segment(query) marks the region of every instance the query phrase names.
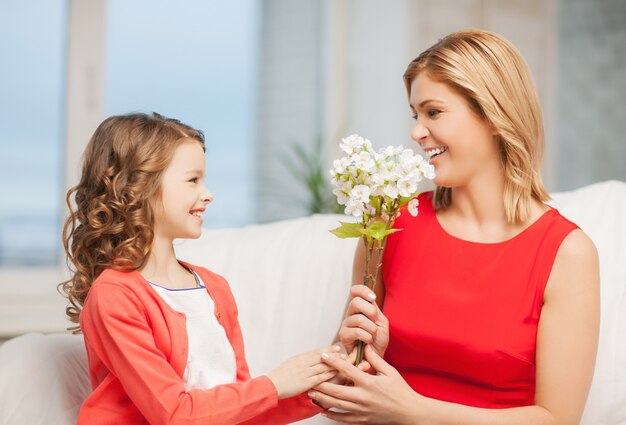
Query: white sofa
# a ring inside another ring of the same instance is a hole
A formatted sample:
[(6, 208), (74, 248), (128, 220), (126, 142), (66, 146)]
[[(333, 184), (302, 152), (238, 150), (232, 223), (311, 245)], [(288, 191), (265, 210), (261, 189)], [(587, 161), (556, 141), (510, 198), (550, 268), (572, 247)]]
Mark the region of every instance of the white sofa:
[[(329, 344), (339, 325), (347, 298), (355, 240), (339, 240), (326, 231), (336, 226), (341, 216), (314, 216), (305, 218), (235, 229), (205, 231), (200, 239), (179, 244), (177, 250), (179, 257), (192, 263), (204, 265), (228, 278), (240, 308), (240, 319), (247, 347), (247, 355), (253, 376), (268, 371), (292, 354)], [(598, 357), (594, 379), (582, 423), (586, 425), (626, 425), (626, 241), (626, 182), (609, 181), (554, 195), (553, 205), (582, 228), (596, 243), (601, 259), (602, 303), (602, 324)], [(62, 425), (74, 423), (80, 404), (89, 391), (85, 354), (81, 337), (67, 334), (27, 334), (8, 341), (0, 347), (0, 425)], [(323, 424), (331, 422), (319, 416), (303, 422), (309, 424)]]

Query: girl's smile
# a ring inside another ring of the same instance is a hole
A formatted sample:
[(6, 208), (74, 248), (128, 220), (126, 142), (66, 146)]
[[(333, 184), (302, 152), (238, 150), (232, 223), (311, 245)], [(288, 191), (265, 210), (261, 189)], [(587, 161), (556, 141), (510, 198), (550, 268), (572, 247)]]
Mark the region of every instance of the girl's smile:
[(192, 140), (178, 146), (174, 152), (171, 162), (162, 175), (161, 188), (161, 198), (155, 202), (155, 235), (169, 239), (184, 238), (198, 238), (201, 233), (202, 217), (206, 206), (212, 199), (212, 195), (204, 185), (205, 167), (205, 156), (201, 144)]

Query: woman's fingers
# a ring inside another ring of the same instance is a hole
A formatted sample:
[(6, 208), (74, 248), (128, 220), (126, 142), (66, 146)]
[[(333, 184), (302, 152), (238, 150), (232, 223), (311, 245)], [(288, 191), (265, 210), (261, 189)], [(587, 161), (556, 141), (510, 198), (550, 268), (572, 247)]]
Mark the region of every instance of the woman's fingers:
[(341, 330), (340, 329), (339, 337), (342, 343), (347, 349), (351, 349), (357, 341), (362, 341), (368, 344), (373, 343), (373, 335), (370, 333), (360, 328), (346, 328)]
[(377, 332), (378, 326), (371, 320), (365, 316), (361, 314), (357, 315), (353, 315), (348, 317), (344, 320), (343, 325), (347, 328), (359, 328), (373, 335)]
[[(326, 385), (326, 384), (321, 384), (312, 390), (308, 392), (308, 396), (314, 400), (328, 409), (331, 408), (336, 408), (349, 411), (353, 411), (358, 409), (359, 407), (356, 403), (346, 400), (325, 394), (324, 392), (320, 391), (321, 385)], [(328, 388), (323, 388), (327, 391), (331, 390)], [(330, 385), (334, 384), (327, 384)]]
[(371, 303), (360, 297), (354, 297), (350, 302), (348, 306), (346, 316), (350, 316), (358, 314), (362, 314), (366, 316), (371, 320), (374, 321), (377, 319), (378, 311), (377, 306)]
[(375, 301), (376, 297), (375, 293), (370, 289), (366, 286), (361, 284), (362, 285), (353, 285), (350, 290), (350, 293), (353, 298), (359, 297), (370, 302)]

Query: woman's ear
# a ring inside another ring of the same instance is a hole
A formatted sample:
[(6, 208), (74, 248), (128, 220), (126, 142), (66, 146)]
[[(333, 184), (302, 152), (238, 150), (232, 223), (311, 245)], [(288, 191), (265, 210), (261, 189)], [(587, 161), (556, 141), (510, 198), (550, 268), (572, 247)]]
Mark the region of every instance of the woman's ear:
[(494, 123), (489, 123), (489, 127), (492, 135), (493, 136), (495, 137), (500, 135), (498, 130), (497, 129), (493, 124)]

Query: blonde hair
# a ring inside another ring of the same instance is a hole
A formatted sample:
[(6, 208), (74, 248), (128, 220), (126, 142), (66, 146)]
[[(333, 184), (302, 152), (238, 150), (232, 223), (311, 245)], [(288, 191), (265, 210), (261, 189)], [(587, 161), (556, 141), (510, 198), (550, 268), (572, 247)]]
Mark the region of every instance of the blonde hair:
[[(544, 142), (544, 132), (540, 102), (528, 66), (519, 52), (512, 44), (499, 35), (483, 30), (470, 29), (453, 33), (445, 37), (425, 51), (409, 64), (403, 78), (409, 98), (413, 80), (421, 73), (425, 73), (434, 80), (445, 84), (465, 98), (471, 108), (494, 128), (498, 134), (501, 157), (505, 173), (504, 204), (507, 220), (511, 222), (521, 222), (529, 217), (532, 198), (543, 203), (550, 198), (543, 185), (540, 173)], [(434, 201), (434, 209), (445, 209), (451, 204), (451, 188), (436, 187)]]
[[(69, 214), (63, 228), (63, 242), (68, 264), (72, 274), (70, 279), (61, 283), (59, 288), (69, 301), (65, 312), (72, 322), (77, 323), (81, 309), (93, 282), (106, 267), (122, 270), (136, 270), (142, 267), (150, 253), (153, 240), (154, 213), (149, 201), (160, 196), (161, 176), (169, 164), (176, 148), (181, 144), (190, 140), (200, 142), (204, 150), (204, 137), (201, 131), (192, 128), (178, 121), (154, 114), (133, 114), (110, 117), (100, 124), (91, 138), (84, 152), (81, 178), (79, 184), (69, 190), (66, 197)], [(73, 194), (76, 208), (72, 208), (71, 198)], [(79, 325), (71, 330), (79, 331)]]

